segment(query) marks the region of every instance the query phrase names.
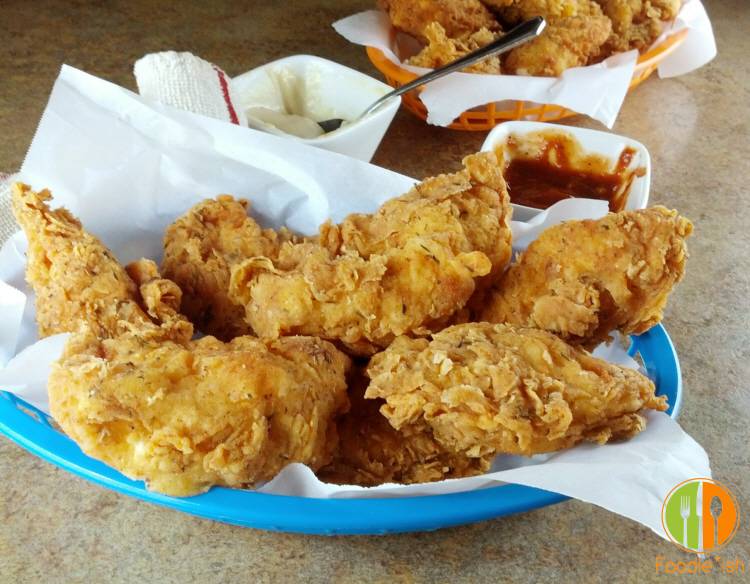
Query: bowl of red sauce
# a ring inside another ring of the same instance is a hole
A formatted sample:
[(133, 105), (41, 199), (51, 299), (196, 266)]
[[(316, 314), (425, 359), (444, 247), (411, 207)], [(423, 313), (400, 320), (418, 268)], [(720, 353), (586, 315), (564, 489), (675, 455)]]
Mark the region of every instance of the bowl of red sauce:
[(485, 140), (482, 150), (495, 152), (502, 167), (511, 201), (515, 208), (514, 219), (527, 220), (561, 200), (571, 198), (607, 200), (610, 211), (639, 209), (647, 207), (650, 182), (650, 157), (645, 147), (637, 141), (607, 132), (536, 122), (507, 122), (493, 129)]

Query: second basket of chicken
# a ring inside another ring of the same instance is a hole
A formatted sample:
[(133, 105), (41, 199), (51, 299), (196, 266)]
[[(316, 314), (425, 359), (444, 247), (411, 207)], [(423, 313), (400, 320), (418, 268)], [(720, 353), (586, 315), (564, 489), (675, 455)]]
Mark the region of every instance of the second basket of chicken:
[[(401, 66), (390, 60), (380, 48), (367, 46), (369, 60), (385, 75), (388, 84), (396, 88), (418, 77), (402, 65), (436, 68), (496, 39), (525, 19), (541, 15), (546, 21), (546, 27), (538, 37), (504, 54), (467, 68), (466, 73), (543, 77), (558, 77), (569, 68), (597, 65), (608, 58), (632, 50), (640, 52), (628, 89), (634, 88), (649, 76), (663, 60), (680, 46), (687, 36), (687, 29), (663, 36), (682, 6), (681, 0), (659, 0), (643, 4), (639, 11), (626, 10), (622, 0), (565, 0), (553, 3), (541, 3), (528, 0), (435, 0), (428, 2), (409, 0), (378, 0), (378, 7), (385, 11), (392, 27), (392, 37)], [(464, 111), (447, 127), (465, 130), (487, 130), (502, 122), (512, 120), (552, 121), (580, 113), (561, 105), (523, 100), (505, 100), (490, 103)], [(429, 112), (420, 99), (420, 89), (404, 94), (402, 102), (409, 111), (426, 120)]]

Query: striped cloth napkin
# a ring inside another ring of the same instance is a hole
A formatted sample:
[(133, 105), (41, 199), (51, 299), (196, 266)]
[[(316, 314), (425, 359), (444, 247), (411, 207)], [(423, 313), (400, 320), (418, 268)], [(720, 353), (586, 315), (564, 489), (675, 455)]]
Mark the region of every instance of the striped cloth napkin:
[(16, 222), (11, 209), (10, 186), (14, 180), (15, 174), (0, 172), (0, 246), (3, 245), (8, 238), (20, 229)]
[(133, 67), (139, 92), (142, 97), (153, 100), (188, 111), (247, 127), (248, 123), (242, 107), (238, 107), (240, 102), (230, 77), (217, 66), (188, 52), (167, 51), (149, 54), (137, 61)]

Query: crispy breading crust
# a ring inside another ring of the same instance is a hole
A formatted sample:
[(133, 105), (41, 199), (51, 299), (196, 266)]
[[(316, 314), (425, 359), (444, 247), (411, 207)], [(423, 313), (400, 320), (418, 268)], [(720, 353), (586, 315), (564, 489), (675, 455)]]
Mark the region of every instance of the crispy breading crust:
[(585, 439), (603, 443), (613, 439), (632, 437), (645, 427), (645, 420), (639, 412), (645, 408), (666, 410), (666, 398), (654, 396), (654, 384), (636, 371), (600, 360), (544, 331), (483, 323), (470, 323), (451, 327), (433, 335), (432, 340), (400, 337), (385, 351), (373, 357), (367, 370), (372, 382), (365, 393), (366, 399), (381, 398), (387, 402), (380, 410), (394, 427), (403, 432), (429, 432), (442, 447), (470, 457), (490, 456), (499, 453), (531, 455), (568, 448)]
[(550, 331), (573, 343), (590, 348), (609, 340), (611, 332), (618, 330), (625, 334), (641, 334), (659, 322), (669, 293), (675, 284), (682, 279), (688, 254), (685, 240), (692, 232), (692, 223), (660, 205), (649, 209), (611, 213), (598, 220), (568, 221), (545, 230), (509, 268), (485, 298), (485, 307), (475, 319), (495, 323), (506, 323), (534, 327)]
[(233, 303), (227, 296), (230, 278), (230, 266), (233, 262), (256, 256), (276, 257), (283, 242), (294, 241), (292, 233), (286, 229), (281, 229), (278, 233), (273, 230), (262, 230), (254, 220), (246, 215), (250, 204), (244, 199), (236, 200), (228, 195), (220, 195), (214, 200), (208, 199), (194, 206), (167, 229), (164, 241), (163, 276), (178, 284), (183, 293), (182, 311), (200, 331), (226, 341), (241, 335), (252, 334), (252, 328), (244, 321), (244, 308)]
[(400, 31), (411, 35), (426, 44), (428, 40), (423, 30), (432, 22), (438, 22), (449, 38), (457, 38), (463, 35), (472, 33), (482, 28), (494, 31), (499, 30), (499, 25), (488, 9), (478, 0), (377, 0), (377, 7), (387, 12), (394, 27)]
[(282, 246), (277, 258), (253, 257), (232, 266), (229, 299), (245, 307), (247, 320), (259, 336), (269, 338), (292, 334), (307, 334), (341, 342), (351, 354), (367, 356), (388, 345), (397, 334), (426, 334), (429, 323), (446, 317), (462, 307), (477, 287), (486, 287), (509, 261), (512, 235), (509, 224), (511, 210), (504, 181), (494, 153), (485, 152), (465, 158), (466, 170), (425, 180), (404, 196), (388, 201), (373, 215), (356, 214), (348, 216), (341, 225), (323, 224), (318, 238)]
[(534, 17), (540, 16), (547, 20), (566, 18), (577, 16), (602, 16), (602, 10), (594, 0), (481, 0), (490, 10), (497, 14), (501, 21), (509, 25), (514, 25)]
[(568, 68), (586, 66), (591, 59), (599, 55), (601, 46), (607, 41), (611, 31), (611, 22), (603, 16), (578, 15), (565, 18), (550, 19), (545, 28), (538, 37), (511, 50), (505, 59), (505, 69), (510, 73), (522, 75), (558, 77)]
[(133, 479), (146, 481), (147, 489), (172, 496), (188, 496), (207, 491), (213, 485), (241, 488), (272, 478), (291, 461), (307, 464), (314, 470), (330, 461), (336, 443), (335, 418), (347, 409), (345, 373), (351, 361), (326, 341), (295, 336), (268, 342), (243, 336), (225, 345), (211, 336), (183, 345), (167, 341), (153, 341), (136, 332), (126, 333), (115, 339), (102, 340), (85, 331), (73, 335), (65, 347), (63, 358), (53, 366), (48, 383), (51, 414), (64, 430), (89, 456), (103, 461)]
[(612, 32), (603, 48), (603, 57), (637, 48), (643, 54), (661, 34), (663, 27), (661, 22), (674, 20), (681, 6), (681, 0), (595, 0), (601, 7), (604, 14), (612, 21)]
[(392, 427), (380, 409), (385, 402), (380, 399), (364, 399), (364, 393), (370, 380), (359, 371), (350, 384), (348, 394), (351, 405), (350, 409), (337, 424), (339, 442), (331, 463), (321, 468), (316, 474), (324, 482), (339, 484), (352, 484), (369, 487), (387, 483), (407, 484), (433, 482), (450, 478), (459, 478), (484, 474), (489, 470), (492, 457), (473, 458), (454, 453), (444, 448), (427, 432), (402, 432)]
[(46, 189), (36, 193), (27, 185), (16, 183), (12, 185), (12, 204), (15, 217), (29, 240), (27, 255), (26, 278), (36, 294), (36, 320), (41, 338), (59, 333), (76, 331), (83, 325), (90, 327), (99, 337), (110, 338), (134, 328), (149, 328), (163, 336), (177, 340), (187, 340), (193, 335), (192, 326), (175, 312), (180, 298), (166, 299), (180, 293), (173, 284), (160, 279), (152, 262), (133, 265), (133, 273), (142, 279), (137, 285), (111, 252), (99, 239), (82, 228), (80, 221), (63, 208), (52, 211), (45, 202), (52, 199), (50, 192)]
[[(457, 39), (449, 38), (439, 23), (433, 22), (425, 27), (424, 34), (428, 40), (428, 45), (419, 53), (409, 59), (409, 63), (416, 66), (433, 69), (443, 66), (491, 42), (500, 37), (502, 33), (494, 33), (484, 27), (475, 32), (464, 35)], [(462, 72), (489, 74), (502, 74), (500, 59), (497, 55), (463, 69)]]

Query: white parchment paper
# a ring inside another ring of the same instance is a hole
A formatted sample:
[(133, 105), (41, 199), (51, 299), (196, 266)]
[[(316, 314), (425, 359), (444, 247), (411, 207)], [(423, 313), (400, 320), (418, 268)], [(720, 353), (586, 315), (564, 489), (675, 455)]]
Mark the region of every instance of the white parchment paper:
[[(269, 227), (287, 224), (299, 232), (313, 233), (327, 217), (339, 222), (348, 212), (375, 210), (382, 201), (407, 191), (416, 180), (338, 154), (150, 102), (133, 93), (69, 67), (62, 69), (19, 177), (36, 189), (51, 188), (55, 206), (65, 205), (125, 263), (146, 256), (160, 263), (162, 238), (166, 226), (196, 202), (223, 192), (250, 199), (251, 213)], [(660, 519), (661, 502), (677, 483), (692, 477), (711, 477), (708, 459), (702, 448), (665, 414), (651, 412), (647, 429), (631, 441), (600, 446), (587, 444), (563, 452), (531, 458), (502, 456), (486, 476), (422, 485), (387, 485), (369, 489), (321, 484), (306, 467), (294, 463), (259, 491), (308, 497), (397, 497), (457, 492), (510, 482), (542, 488), (590, 502), (639, 521), (665, 538)], [(46, 380), (50, 364), (60, 356), (66, 334), (38, 340), (32, 295), (23, 281), (26, 239), (19, 231), (0, 252), (0, 389), (13, 392), (46, 412)], [(572, 217), (597, 217), (606, 213), (606, 203), (568, 200), (534, 218), (534, 223), (512, 225), (520, 243), (531, 238), (544, 226)], [(636, 365), (622, 352), (610, 351), (606, 358)]]
[[(638, 52), (634, 50), (611, 57), (596, 65), (568, 69), (558, 78), (471, 74), (456, 72), (428, 84), (419, 95), (428, 111), (427, 123), (446, 127), (464, 111), (489, 103), (516, 100), (540, 104), (556, 104), (597, 119), (611, 129), (618, 114), (630, 84), (638, 57)], [(716, 54), (716, 47), (709, 19), (700, 0), (684, 0), (677, 18), (654, 43), (655, 46), (666, 37), (687, 28), (689, 32), (684, 42), (657, 67), (661, 77), (670, 77), (690, 72), (709, 62)], [(335, 22), (334, 29), (352, 43), (379, 48), (394, 63), (417, 74), (423, 74), (428, 70), (403, 63), (401, 57), (409, 58), (409, 50), (403, 50), (402, 35), (396, 35), (386, 13), (382, 11), (366, 11)]]

